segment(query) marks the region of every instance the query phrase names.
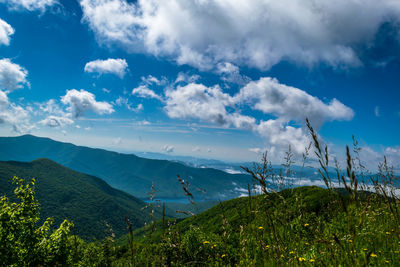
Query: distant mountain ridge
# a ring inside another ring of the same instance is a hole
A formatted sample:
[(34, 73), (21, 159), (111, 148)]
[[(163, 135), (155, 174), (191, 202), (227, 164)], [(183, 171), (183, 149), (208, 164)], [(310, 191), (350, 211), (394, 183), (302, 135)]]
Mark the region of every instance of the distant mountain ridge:
[[(243, 174), (230, 174), (219, 170), (207, 168), (193, 168), (180, 163), (162, 160), (145, 159), (132, 154), (124, 154), (100, 149), (78, 146), (68, 143), (59, 142), (48, 138), (38, 137), (31, 135), (25, 135), (16, 137), (0, 137), (0, 160), (31, 161), (40, 158), (48, 158), (62, 165), (77, 171), (96, 176), (102, 179), (112, 186), (140, 198), (147, 198), (153, 181), (157, 190), (156, 197), (163, 198), (170, 198), (185, 197), (177, 178), (177, 174), (191, 184), (191, 189), (196, 197), (204, 199), (228, 199), (238, 196), (241, 190), (247, 187), (247, 183), (251, 183), (251, 177)], [(205, 189), (206, 194), (201, 193), (195, 188)]]
[(0, 196), (6, 195), (15, 201), (13, 193), (15, 187), (12, 183), (13, 176), (17, 176), (28, 181), (32, 178), (36, 179), (35, 187), (36, 195), (41, 207), (41, 218), (53, 217), (57, 226), (65, 219), (73, 221), (75, 225), (76, 234), (89, 240), (93, 238), (103, 239), (107, 234), (107, 230), (106, 223), (110, 225), (117, 236), (126, 233), (125, 217), (129, 218), (135, 228), (143, 226), (145, 222), (150, 220), (148, 215), (149, 211), (141, 210), (146, 204), (142, 201), (122, 191), (113, 188), (99, 178), (74, 171), (47, 159), (40, 159), (30, 162), (0, 161)]

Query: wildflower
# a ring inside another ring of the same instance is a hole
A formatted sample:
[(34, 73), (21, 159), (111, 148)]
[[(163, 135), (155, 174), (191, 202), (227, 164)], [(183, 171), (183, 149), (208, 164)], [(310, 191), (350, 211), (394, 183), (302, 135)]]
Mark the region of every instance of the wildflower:
[(206, 245), (211, 243), (208, 241), (204, 241), (203, 244)]
[(215, 248), (217, 246), (215, 244), (211, 246), (211, 248)]
[(386, 232), (386, 235), (390, 235), (390, 232)]
[(373, 257), (377, 257), (377, 255), (373, 253), (372, 252), (370, 256)]
[(292, 251), (290, 251), (289, 254), (294, 254), (294, 252)]
[(365, 248), (362, 249), (365, 251), (367, 251), (367, 249)]
[(266, 245), (266, 249), (269, 249), (270, 247), (270, 245)]
[(307, 243), (306, 241), (305, 245), (309, 245), (308, 241)]
[(316, 261), (314, 259), (310, 259), (310, 260), (308, 261), (312, 263)]
[(301, 262), (305, 261), (305, 258), (301, 257), (300, 257), (297, 259)]
[(346, 241), (349, 243), (352, 243), (353, 241), (351, 239)]
[(310, 225), (307, 223), (305, 223), (304, 226), (307, 227)]
[(221, 257), (222, 258), (226, 257), (226, 254), (222, 254)]
[(261, 226), (258, 227), (259, 230), (263, 230), (264, 228)]
[(282, 253), (280, 257), (283, 258), (284, 258), (284, 255)]
[(391, 263), (387, 260), (385, 260), (385, 263)]

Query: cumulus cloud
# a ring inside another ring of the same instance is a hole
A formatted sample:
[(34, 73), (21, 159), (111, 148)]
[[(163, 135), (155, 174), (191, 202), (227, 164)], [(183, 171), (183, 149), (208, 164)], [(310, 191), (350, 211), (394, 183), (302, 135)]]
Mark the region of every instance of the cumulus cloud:
[(189, 83), (193, 83), (197, 82), (200, 78), (200, 76), (195, 74), (193, 75), (187, 74), (189, 73), (179, 72), (177, 77), (175, 81), (175, 83), (181, 83), (179, 82)]
[(24, 108), (9, 101), (9, 99), (6, 93), (0, 90), (0, 124), (8, 124), (12, 126), (13, 131), (17, 133), (21, 133), (28, 132), (35, 127), (31, 125), (30, 120), (29, 112)]
[(110, 114), (114, 112), (114, 110), (111, 104), (107, 102), (96, 101), (95, 95), (89, 92), (82, 89), (79, 91), (75, 89), (70, 89), (72, 90), (67, 90), (66, 95), (61, 97), (61, 102), (66, 105), (68, 105), (67, 111), (70, 112), (73, 118), (77, 118), (83, 116), (86, 112), (91, 111), (100, 115), (105, 114)]
[(16, 90), (23, 87), (25, 85), (29, 86), (29, 84), (26, 78), (28, 74), (28, 71), (19, 65), (11, 62), (11, 60), (7, 58), (3, 58), (5, 59), (0, 59), (0, 90), (4, 90), (8, 92)]
[(12, 10), (25, 10), (23, 9), (30, 11), (39, 11), (43, 12), (49, 7), (54, 5), (58, 3), (58, 1), (56, 0), (0, 0), (0, 3), (4, 3), (7, 4), (8, 8)]
[(310, 141), (308, 133), (302, 128), (297, 128), (286, 124), (281, 121), (272, 119), (267, 121), (261, 121), (256, 130), (260, 135), (268, 139), (270, 145), (273, 146), (284, 147), (290, 145), (296, 153), (302, 153), (309, 142)]
[[(167, 88), (165, 92), (164, 109), (170, 118), (185, 119), (193, 119), (217, 124), (226, 127), (250, 130), (255, 132), (267, 140), (271, 150), (291, 145), (292, 149), (297, 153), (302, 153), (309, 142), (309, 136), (304, 124), (306, 118), (310, 119), (314, 127), (318, 128), (327, 121), (340, 120), (351, 120), (354, 115), (354, 111), (336, 99), (326, 103), (302, 90), (282, 84), (278, 80), (265, 77), (257, 81), (252, 81), (245, 85), (233, 96), (225, 92), (217, 85), (209, 87), (202, 84), (194, 83)], [(241, 108), (257, 110), (272, 118), (267, 121), (243, 114)], [(251, 150), (257, 153), (261, 151)]]
[(235, 65), (228, 62), (223, 62), (225, 63), (218, 63), (216, 72), (221, 75), (221, 79), (224, 81), (241, 85), (243, 85), (249, 82), (250, 78), (244, 75), (240, 75), (239, 67)]
[(204, 121), (212, 122), (224, 126), (233, 126), (237, 128), (244, 128), (248, 129), (253, 127), (255, 119), (251, 117), (242, 115), (236, 112), (230, 114), (227, 110), (227, 106), (231, 106), (233, 103), (232, 97), (228, 94), (224, 93), (218, 85), (213, 87), (207, 87), (201, 84), (196, 84), (192, 83), (185, 86), (179, 86), (175, 89), (167, 90), (165, 94), (166, 98), (166, 104), (165, 109), (169, 117), (173, 118), (188, 119), (197, 119)]
[(141, 85), (138, 87), (133, 89), (132, 91), (132, 95), (136, 95), (143, 98), (152, 98), (160, 100), (162, 100), (163, 99), (152, 90), (150, 89), (145, 85)]
[(157, 0), (139, 0), (134, 3), (123, 0), (80, 0), (83, 13), (83, 19), (95, 33), (98, 41), (102, 44), (111, 45), (117, 44), (132, 52), (144, 52), (173, 59), (179, 64), (188, 64), (201, 69), (212, 69), (218, 62), (231, 62), (235, 64), (267, 69), (283, 60), (288, 60), (309, 66), (322, 62), (335, 67), (343, 65), (357, 66), (362, 64), (355, 48), (361, 46), (367, 47), (373, 40), (381, 25), (386, 22), (398, 22), (400, 17), (400, 1), (350, 0), (329, 1), (298, 0), (264, 1), (255, 0), (235, 1), (217, 0), (213, 1)]
[(252, 81), (242, 88), (238, 94), (234, 96), (234, 101), (238, 103), (245, 103), (266, 114), (271, 114), (276, 116), (282, 121), (305, 121), (306, 117), (310, 119), (314, 127), (320, 127), (324, 121), (339, 120), (349, 120), (353, 118), (354, 114), (353, 110), (346, 106), (336, 99), (333, 99), (328, 105), (317, 98), (312, 96), (300, 89), (282, 84), (276, 79), (268, 77), (264, 77), (257, 81)]
[(44, 103), (39, 103), (39, 110), (44, 113), (48, 114), (57, 115), (65, 115), (65, 113), (62, 109), (57, 103), (55, 99), (51, 99)]
[(66, 117), (52, 116), (48, 116), (48, 117), (44, 119), (39, 122), (40, 124), (45, 125), (51, 127), (62, 127), (64, 126), (73, 124), (75, 122), (71, 119)]
[(102, 74), (114, 74), (118, 76), (122, 79), (126, 73), (128, 66), (128, 65), (125, 59), (110, 59), (112, 58), (105, 60), (96, 60), (88, 62), (85, 66), (84, 69), (85, 72)]
[(14, 34), (14, 29), (8, 23), (1, 19), (0, 20), (0, 44), (2, 44), (8, 46), (10, 42), (10, 36)]

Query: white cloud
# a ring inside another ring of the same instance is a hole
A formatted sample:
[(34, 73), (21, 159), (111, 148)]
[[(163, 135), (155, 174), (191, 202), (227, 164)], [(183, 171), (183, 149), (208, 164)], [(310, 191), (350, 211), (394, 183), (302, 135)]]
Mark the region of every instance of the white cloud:
[(141, 77), (142, 82), (146, 85), (150, 85), (154, 84), (159, 86), (162, 85), (166, 85), (168, 83), (168, 79), (165, 77), (161, 77), (163, 78), (159, 79), (151, 75), (146, 76), (148, 77)]
[(148, 87), (144, 85), (140, 85), (139, 87), (133, 89), (132, 91), (132, 95), (138, 95), (139, 97), (146, 98), (152, 98), (160, 100), (162, 100), (163, 99), (152, 90), (148, 88)]
[(296, 128), (288, 125), (278, 120), (269, 120), (267, 121), (261, 121), (256, 130), (260, 135), (268, 139), (270, 145), (275, 146), (282, 147), (286, 147), (290, 144), (293, 150), (297, 153), (302, 153), (309, 142), (309, 134), (302, 128)]
[(51, 127), (64, 127), (64, 126), (73, 124), (75, 122), (71, 119), (66, 117), (55, 116), (51, 115), (47, 117), (39, 122), (40, 124), (45, 125)]
[(27, 70), (17, 64), (11, 62), (9, 58), (5, 58), (0, 60), (0, 90), (4, 90), (9, 92), (12, 91), (16, 90), (23, 87), (25, 85), (29, 86), (29, 84), (26, 78), (28, 74)]
[(286, 122), (293, 121), (297, 121), (304, 122), (306, 117), (309, 118), (314, 127), (319, 128), (325, 121), (338, 120), (349, 120), (353, 118), (354, 114), (353, 110), (346, 106), (336, 99), (334, 99), (327, 105), (317, 98), (312, 96), (300, 89), (279, 83), (277, 79), (266, 77), (256, 81), (252, 81), (242, 88), (238, 94), (234, 96), (235, 103), (244, 103), (257, 110), (259, 110), (266, 114), (271, 114)]
[(92, 111), (100, 115), (105, 114), (110, 114), (114, 112), (114, 110), (111, 104), (107, 102), (102, 102), (96, 101), (95, 96), (91, 93), (82, 89), (79, 91), (75, 89), (71, 89), (66, 91), (66, 95), (62, 96), (61, 99), (62, 103), (69, 106), (67, 109), (68, 113), (69, 111), (74, 119), (84, 115), (88, 111)]
[(125, 106), (128, 110), (136, 112), (143, 110), (143, 106), (142, 104), (138, 104), (137, 107), (133, 107), (131, 103), (129, 102), (128, 98), (125, 98), (120, 96), (116, 99), (115, 104), (118, 106)]
[(187, 64), (203, 69), (212, 69), (218, 62), (231, 62), (235, 64), (267, 69), (283, 60), (288, 60), (310, 66), (322, 62), (332, 66), (348, 65), (355, 66), (362, 64), (354, 47), (362, 45), (368, 46), (384, 22), (398, 22), (400, 15), (400, 2), (393, 0), (382, 1), (370, 0), (339, 0), (335, 1), (325, 0), (297, 0), (263, 1), (258, 0), (236, 1), (216, 0), (212, 1), (158, 0), (139, 0), (135, 3), (129, 3), (125, 0), (80, 0), (83, 13), (83, 19), (95, 33), (99, 42), (108, 45), (118, 44), (131, 52), (145, 52), (158, 56), (163, 56), (173, 59), (179, 64)]
[(242, 115), (236, 112), (230, 114), (225, 107), (233, 105), (232, 97), (229, 94), (223, 93), (219, 86), (207, 87), (201, 84), (196, 84), (192, 83), (185, 86), (179, 86), (175, 89), (170, 89), (165, 92), (166, 100), (166, 104), (165, 109), (169, 117), (173, 118), (188, 119), (199, 119), (202, 121), (207, 121), (228, 127), (233, 126), (236, 128), (244, 128), (248, 129), (253, 127), (256, 119)]
[(170, 145), (166, 145), (162, 148), (163, 150), (163, 151), (167, 152), (165, 153), (170, 153), (174, 152), (174, 146)]
[(200, 152), (201, 150), (199, 146), (197, 146), (193, 148), (192, 151), (195, 152)]
[(10, 36), (14, 34), (14, 29), (6, 22), (0, 18), (0, 44), (2, 44), (8, 46), (10, 42)]
[(14, 10), (21, 10), (25, 9), (29, 11), (39, 11), (43, 12), (49, 7), (54, 5), (58, 3), (58, 1), (56, 0), (0, 0), (0, 3), (3, 3), (7, 4), (8, 8)]
[(40, 103), (39, 106), (40, 111), (41, 111), (48, 114), (55, 115), (60, 115), (64, 116), (65, 114), (65, 113), (57, 103), (56, 100), (52, 99), (51, 99), (44, 103)]
[(19, 133), (23, 133), (28, 132), (34, 128), (34, 126), (30, 124), (30, 117), (28, 111), (22, 107), (10, 102), (8, 97), (6, 93), (0, 90), (0, 124), (6, 123), (12, 125), (13, 131)]
[(110, 58), (106, 60), (97, 60), (91, 61), (86, 64), (84, 68), (85, 72), (103, 74), (114, 74), (118, 76), (122, 79), (126, 73), (128, 66), (128, 65), (125, 59), (112, 59)]
[(243, 85), (249, 82), (250, 78), (244, 75), (241, 75), (238, 67), (235, 65), (228, 62), (223, 62), (225, 63), (218, 63), (216, 72), (221, 75), (221, 79), (224, 81), (241, 85)]
[[(277, 151), (290, 145), (295, 153), (302, 153), (309, 142), (309, 135), (305, 128), (305, 118), (309, 118), (314, 127), (318, 128), (327, 121), (340, 120), (350, 120), (355, 115), (351, 108), (334, 99), (327, 104), (300, 89), (281, 84), (275, 79), (266, 77), (259, 80), (250, 82), (240, 89), (238, 93), (232, 96), (224, 92), (218, 85), (209, 87), (202, 84), (190, 83), (184, 86), (179, 85), (174, 88), (168, 88), (165, 92), (165, 111), (170, 118), (185, 119), (197, 119), (201, 121), (214, 123), (226, 127), (251, 130), (257, 133), (269, 143), (269, 150)], [(239, 108), (259, 110), (268, 115), (276, 118), (265, 121), (243, 114)], [(261, 151), (252, 150), (257, 153)]]
[(177, 78), (176, 77), (175, 83), (183, 82), (186, 83), (194, 83), (200, 79), (200, 76), (195, 74), (193, 75), (187, 74), (189, 73), (179, 72)]

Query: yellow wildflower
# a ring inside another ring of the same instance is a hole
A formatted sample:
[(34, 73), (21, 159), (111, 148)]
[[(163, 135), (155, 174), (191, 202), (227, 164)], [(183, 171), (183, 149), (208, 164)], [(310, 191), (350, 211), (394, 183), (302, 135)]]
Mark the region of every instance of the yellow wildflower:
[(373, 253), (372, 252), (370, 256), (373, 257), (377, 257), (377, 255)]
[(208, 241), (204, 241), (203, 244), (206, 245), (211, 243)]
[(386, 235), (390, 235), (390, 232), (386, 232)]
[(316, 261), (314, 259), (310, 259), (310, 260), (308, 261), (312, 263)]
[(289, 254), (294, 254), (294, 252), (292, 251), (290, 251)]
[(211, 246), (211, 248), (215, 248), (217, 245), (216, 246), (215, 244)]
[(297, 259), (301, 262), (305, 261), (305, 258), (301, 257), (300, 257)]
[(367, 251), (367, 249), (365, 248), (362, 249), (365, 251)]
[(262, 230), (265, 229), (261, 226), (257, 228), (260, 230)]
[(309, 245), (308, 241), (307, 243), (306, 241), (305, 245)]
[(270, 247), (270, 245), (266, 245), (266, 249), (269, 249)]
[(304, 226), (307, 227), (310, 225), (307, 223), (305, 223)]
[(222, 254), (221, 257), (222, 258), (226, 257), (226, 254)]

